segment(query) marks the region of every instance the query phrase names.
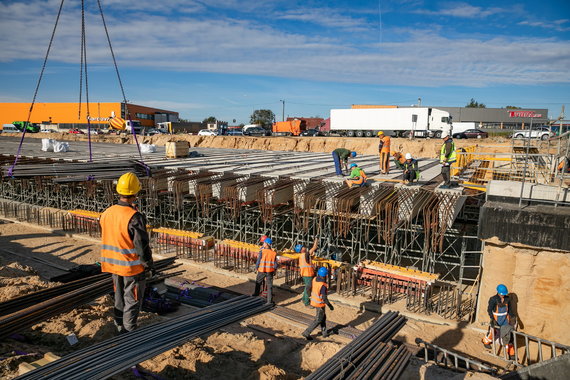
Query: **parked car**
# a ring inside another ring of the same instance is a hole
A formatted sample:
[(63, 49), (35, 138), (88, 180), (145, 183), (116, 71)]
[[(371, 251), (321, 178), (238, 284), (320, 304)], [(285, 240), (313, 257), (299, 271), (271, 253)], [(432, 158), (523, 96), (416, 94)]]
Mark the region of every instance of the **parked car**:
[(233, 129), (228, 129), (227, 131), (227, 135), (230, 136), (243, 136), (244, 134), (243, 130), (240, 128), (235, 128)]
[(143, 129), (143, 132), (142, 132), (144, 135), (151, 136), (164, 133), (159, 129), (155, 128), (149, 128), (147, 129)]
[(528, 130), (517, 130), (513, 131), (512, 136), (514, 138), (529, 138), (529, 133), (531, 138), (539, 138), (542, 140), (546, 140), (549, 138), (554, 136), (554, 133), (550, 131), (548, 127), (538, 127), (531, 130), (527, 129)]
[(271, 132), (262, 127), (252, 127), (243, 132), (243, 134), (247, 136), (270, 136), (271, 134)]
[(216, 130), (203, 129), (198, 132), (199, 137), (200, 136), (216, 136), (218, 135), (218, 131)]
[(484, 131), (477, 129), (469, 129), (462, 132), (454, 133), (452, 135), (453, 138), (461, 139), (464, 138), (486, 138), (488, 137), (488, 133)]
[(51, 133), (55, 132), (54, 130), (50, 129), (41, 129), (40, 132), (43, 133)]
[(76, 128), (75, 128), (68, 130), (68, 133), (73, 134), (85, 134), (84, 132)]
[(324, 134), (319, 130), (314, 128), (312, 129), (308, 129), (300, 133), (300, 136), (313, 136), (311, 137), (318, 136), (324, 136)]

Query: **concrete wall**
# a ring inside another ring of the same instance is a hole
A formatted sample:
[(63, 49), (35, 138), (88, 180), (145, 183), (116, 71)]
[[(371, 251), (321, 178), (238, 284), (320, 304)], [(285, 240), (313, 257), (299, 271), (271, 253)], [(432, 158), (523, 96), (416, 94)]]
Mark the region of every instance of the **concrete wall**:
[(496, 286), (500, 283), (505, 284), (511, 293), (516, 304), (516, 310), (520, 321), (519, 330), (531, 335), (550, 340), (563, 344), (570, 345), (570, 270), (570, 252), (549, 250), (520, 245), (503, 243), (495, 238), (486, 240), (483, 255), (483, 267), (477, 317), (478, 322), (488, 322), (489, 318), (486, 310), (488, 299), (496, 293)]

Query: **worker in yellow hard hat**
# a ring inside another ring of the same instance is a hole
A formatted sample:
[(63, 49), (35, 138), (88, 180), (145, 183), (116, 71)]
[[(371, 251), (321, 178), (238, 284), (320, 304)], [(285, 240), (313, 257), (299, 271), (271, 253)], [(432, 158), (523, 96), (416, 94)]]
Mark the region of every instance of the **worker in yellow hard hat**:
[(379, 147), (380, 165), (380, 170), (381, 174), (389, 174), (390, 158), (390, 149), (391, 141), (390, 137), (385, 135), (383, 131), (379, 131), (378, 136), (380, 139)]
[(115, 292), (114, 320), (119, 333), (129, 332), (136, 329), (138, 315), (142, 306), (146, 275), (154, 276), (154, 266), (148, 233), (146, 229), (147, 222), (145, 216), (138, 212), (134, 203), (141, 188), (140, 180), (133, 172), (124, 173), (119, 179), (116, 188), (119, 198), (118, 203), (106, 209), (101, 216), (100, 221), (102, 232), (101, 261), (102, 272), (111, 273), (113, 280)]

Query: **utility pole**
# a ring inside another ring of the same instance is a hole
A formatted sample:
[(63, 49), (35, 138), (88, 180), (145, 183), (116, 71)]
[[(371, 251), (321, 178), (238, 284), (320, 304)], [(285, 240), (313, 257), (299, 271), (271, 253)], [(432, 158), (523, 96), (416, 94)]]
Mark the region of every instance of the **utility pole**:
[(282, 103), (282, 121), (285, 121), (284, 115), (285, 113), (285, 100), (280, 100)]
[(418, 107), (421, 107), (421, 101), (422, 101), (421, 97), (418, 97)]

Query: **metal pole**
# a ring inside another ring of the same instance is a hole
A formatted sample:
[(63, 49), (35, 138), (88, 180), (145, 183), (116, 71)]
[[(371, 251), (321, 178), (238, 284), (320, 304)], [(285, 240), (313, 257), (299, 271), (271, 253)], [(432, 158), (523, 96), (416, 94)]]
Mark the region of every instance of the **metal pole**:
[(280, 100), (282, 103), (282, 121), (285, 121), (285, 115), (284, 117), (285, 111), (285, 100)]
[(522, 207), (522, 201), (526, 176), (528, 165), (528, 161), (530, 146), (532, 130), (533, 118), (531, 118), (530, 121), (529, 135), (528, 136), (525, 152), (526, 153), (525, 158), (525, 164), (523, 170), (523, 176), (522, 180), (520, 196), (519, 201), (519, 208)]

